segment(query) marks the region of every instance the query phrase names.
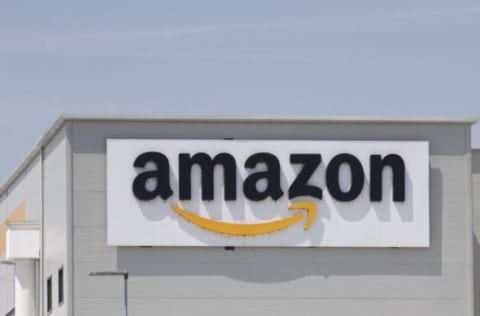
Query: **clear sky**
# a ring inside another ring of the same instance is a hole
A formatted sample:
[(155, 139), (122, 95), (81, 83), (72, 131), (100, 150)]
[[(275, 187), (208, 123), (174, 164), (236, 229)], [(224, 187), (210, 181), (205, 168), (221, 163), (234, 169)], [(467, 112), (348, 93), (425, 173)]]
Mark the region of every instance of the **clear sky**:
[[(318, 116), (345, 115), (349, 116), (480, 117), (480, 2), (459, 0), (393, 1), (282, 1), (278, 0), (206, 1), (58, 1), (7, 1), (0, 1), (0, 139), (2, 147), (0, 162), (0, 183), (8, 176), (28, 153), (50, 125), (62, 114), (124, 114), (165, 116)], [(480, 126), (473, 128), (473, 143), (480, 145)]]

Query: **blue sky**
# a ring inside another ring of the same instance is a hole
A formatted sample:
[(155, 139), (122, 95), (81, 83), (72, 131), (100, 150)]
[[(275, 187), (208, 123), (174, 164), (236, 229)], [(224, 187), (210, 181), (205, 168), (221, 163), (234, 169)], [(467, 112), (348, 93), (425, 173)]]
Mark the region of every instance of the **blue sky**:
[[(22, 160), (53, 121), (61, 114), (123, 114), (166, 116), (327, 116), (478, 117), (480, 111), (480, 1), (169, 1), (105, 1), (69, 2), (63, 1), (1, 1), (0, 6), (0, 139), (3, 146), (0, 170), (0, 181), (4, 180)], [(480, 127), (473, 127), (473, 143), (480, 145)]]

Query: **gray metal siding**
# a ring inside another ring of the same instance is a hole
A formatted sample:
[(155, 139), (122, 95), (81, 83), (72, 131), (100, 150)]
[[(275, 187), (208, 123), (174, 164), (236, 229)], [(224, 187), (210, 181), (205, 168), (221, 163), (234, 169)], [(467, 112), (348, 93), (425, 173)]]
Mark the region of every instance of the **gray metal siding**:
[(476, 149), (472, 151), (472, 164), (473, 196), (473, 225), (474, 235), (473, 239), (474, 269), (474, 281), (475, 315), (480, 316), (480, 149)]
[[(129, 302), (132, 315), (246, 315), (289, 315), (293, 313), (304, 315), (470, 315), (473, 302), (471, 296), (471, 224), (469, 199), (471, 190), (469, 144), (466, 127), (462, 125), (419, 124), (415, 125), (351, 123), (335, 124), (200, 124), (181, 124), (74, 122), (72, 128), (73, 172), (74, 286), (75, 315), (119, 315), (122, 311), (122, 278), (110, 277), (95, 278), (87, 276), (90, 271), (112, 269), (127, 269), (131, 274), (129, 281)], [(192, 138), (192, 134), (197, 138), (299, 139), (350, 140), (430, 140), (430, 161), (431, 247), (417, 249), (323, 248), (238, 248), (234, 251), (226, 251), (222, 248), (170, 248), (106, 247), (105, 138)]]

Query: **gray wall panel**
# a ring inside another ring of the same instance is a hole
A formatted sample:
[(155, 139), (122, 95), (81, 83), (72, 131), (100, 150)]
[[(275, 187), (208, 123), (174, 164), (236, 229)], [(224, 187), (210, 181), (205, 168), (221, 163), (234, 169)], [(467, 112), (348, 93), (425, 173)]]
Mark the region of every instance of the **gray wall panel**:
[[(427, 273), (433, 267), (429, 264), (357, 264), (354, 271), (351, 264), (343, 263), (336, 264), (298, 263), (287, 264), (281, 263), (262, 264), (254, 263), (247, 264), (243, 263), (222, 264), (218, 263), (199, 264), (191, 263), (165, 264), (149, 263), (137, 265), (128, 270), (133, 276), (129, 281), (129, 298), (208, 298), (218, 300), (233, 298), (280, 298), (286, 296), (293, 298), (356, 298), (360, 299), (381, 297), (394, 299), (415, 298), (434, 299), (438, 298), (453, 299), (462, 299), (466, 294), (464, 287), (465, 282), (464, 267), (460, 264), (443, 265), (442, 278)], [(101, 289), (98, 278), (90, 279), (84, 278), (78, 280), (79, 289), (76, 294), (79, 298), (95, 298)], [(75, 270), (80, 274), (87, 275), (92, 267), (91, 263), (79, 263)], [(396, 270), (397, 274), (393, 275), (391, 270)], [(110, 277), (109, 283), (115, 282)], [(343, 283), (348, 281), (348, 287)]]
[(110, 264), (116, 264), (116, 247), (106, 246), (106, 236), (104, 227), (96, 226), (79, 226), (74, 228), (74, 238), (76, 242), (75, 244), (74, 255), (76, 263), (85, 262), (106, 262)]
[(480, 149), (476, 149), (472, 151), (472, 168), (473, 176), (472, 174), (473, 186), (473, 224), (474, 236), (473, 240), (474, 266), (474, 284), (475, 306), (475, 315), (480, 316)]
[[(468, 228), (470, 207), (467, 201), (471, 184), (468, 175), (470, 166), (468, 128), (462, 125), (424, 124), (413, 125), (389, 124), (269, 124), (131, 123), (73, 122), (73, 141), (74, 205), (75, 315), (116, 315), (122, 312), (122, 278), (88, 278), (88, 272), (96, 270), (127, 269), (132, 273), (129, 280), (131, 314), (194, 315), (286, 315), (291, 313), (337, 315), (468, 315), (472, 304), (469, 292), (471, 259), (468, 255), (471, 232)], [(367, 140), (429, 140), (432, 156), (430, 161), (431, 247), (422, 249), (316, 248), (238, 248), (234, 251), (226, 251), (222, 248), (170, 248), (106, 247), (105, 214), (106, 209), (105, 186), (105, 138), (192, 138), (192, 134), (198, 138), (322, 139)]]
[(476, 148), (472, 150), (472, 170), (474, 174), (480, 174), (480, 148)]
[[(249, 247), (239, 247), (232, 251), (225, 251), (223, 247), (155, 247), (150, 248), (136, 247), (118, 247), (118, 259), (125, 265), (133, 265), (146, 263), (175, 264), (194, 261), (199, 264), (218, 263), (226, 264), (239, 263), (252, 264), (250, 263), (272, 264), (280, 262), (285, 263), (320, 263), (333, 264), (347, 262), (354, 264), (386, 263), (401, 264), (425, 264), (440, 265), (440, 254), (433, 251), (433, 247), (427, 248), (313, 248), (285, 248), (283, 252), (276, 248), (261, 247), (257, 248)], [(391, 270), (390, 274), (395, 274), (395, 270)], [(414, 275), (418, 272), (411, 270)]]
[[(137, 315), (153, 315), (152, 310), (157, 315), (167, 316), (190, 315), (202, 316), (223, 315), (276, 316), (279, 315), (279, 305), (281, 305), (282, 314), (289, 315), (317, 315), (340, 316), (365, 315), (373, 316), (398, 315), (419, 315), (426, 316), (449, 315), (465, 315), (465, 301), (441, 299), (437, 300), (405, 299), (398, 300), (392, 299), (384, 299), (380, 305), (376, 299), (363, 299), (359, 300), (348, 298), (341, 301), (334, 299), (291, 299), (286, 296), (280, 299), (258, 300), (254, 298), (246, 299), (238, 299), (234, 298), (213, 303), (208, 299), (159, 299), (154, 301), (146, 299), (133, 300), (130, 304), (131, 310), (135, 310)], [(78, 315), (122, 315), (122, 299), (102, 299), (79, 299)], [(341, 304), (345, 308), (338, 308)]]
[(292, 139), (351, 140), (430, 140), (430, 153), (436, 155), (461, 155), (470, 150), (469, 135), (470, 131), (469, 126), (458, 124), (432, 124), (370, 123), (293, 123), (289, 124), (283, 123), (201, 123), (197, 122), (161, 123), (136, 122), (128, 123), (102, 122), (84, 122), (74, 121), (73, 126), (73, 138), (76, 153), (100, 153), (105, 152), (106, 145), (104, 141), (107, 138), (180, 138), (193, 139), (197, 138), (212, 139), (234, 138), (241, 139)]
[(79, 170), (83, 172), (75, 172), (74, 182), (74, 186), (75, 190), (82, 191), (100, 191), (105, 192), (106, 184), (106, 165), (105, 158), (104, 154), (75, 154), (73, 162), (74, 171)]
[[(106, 223), (105, 204), (106, 206), (106, 196), (105, 191), (75, 191), (74, 193), (76, 197), (74, 203), (74, 208), (81, 211), (75, 212), (74, 217), (74, 222), (75, 227), (82, 226), (98, 226), (105, 227)], [(83, 211), (84, 210), (90, 210), (88, 211)]]

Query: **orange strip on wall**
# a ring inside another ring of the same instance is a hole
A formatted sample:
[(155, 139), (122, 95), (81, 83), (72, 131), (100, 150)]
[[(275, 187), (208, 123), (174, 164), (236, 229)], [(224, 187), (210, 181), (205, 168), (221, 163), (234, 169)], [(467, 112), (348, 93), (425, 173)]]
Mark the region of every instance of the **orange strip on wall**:
[(26, 216), (26, 204), (24, 201), (19, 204), (11, 214), (7, 216), (7, 217), (0, 225), (0, 256), (5, 254), (6, 248), (6, 240), (7, 224), (12, 221), (24, 221)]

